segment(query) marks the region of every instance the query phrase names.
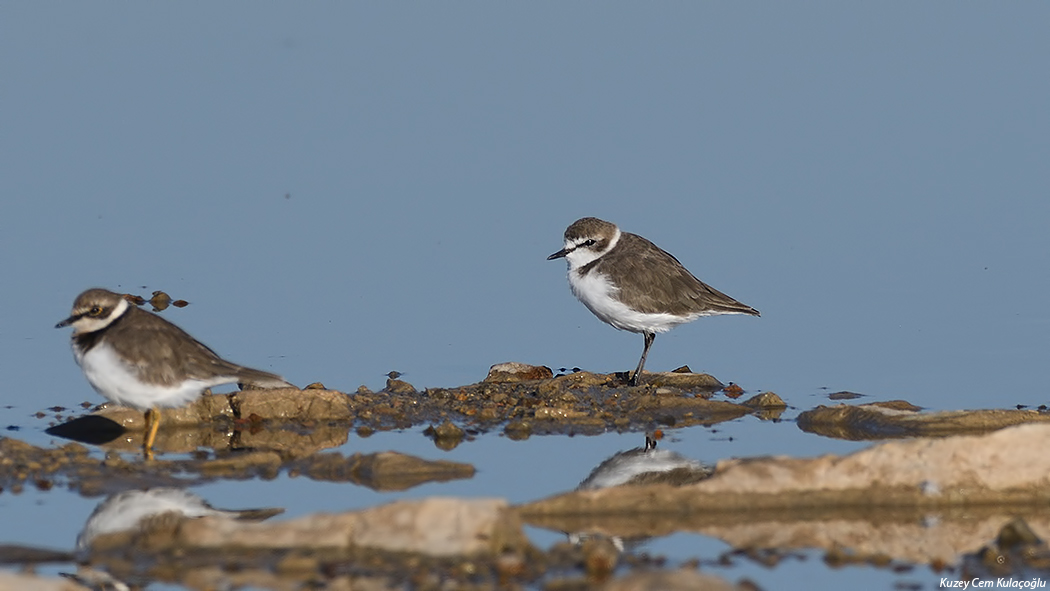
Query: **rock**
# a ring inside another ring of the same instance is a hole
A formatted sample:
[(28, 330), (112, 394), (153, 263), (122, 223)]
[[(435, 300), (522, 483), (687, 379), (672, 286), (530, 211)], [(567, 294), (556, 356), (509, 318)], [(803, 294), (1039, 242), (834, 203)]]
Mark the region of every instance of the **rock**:
[(829, 394), (827, 397), (830, 400), (850, 400), (860, 398), (865, 395), (857, 393), (846, 391), (840, 391)]
[[(344, 551), (360, 548), (393, 552), (408, 552), (443, 557), (501, 553), (505, 549), (523, 547), (527, 544), (520, 523), (502, 499), (461, 499), (432, 497), (420, 500), (400, 501), (364, 510), (334, 514), (316, 514), (285, 521), (247, 522), (218, 517), (183, 519), (174, 526), (161, 520), (145, 520), (142, 531), (129, 539), (123, 538), (108, 542), (107, 537), (127, 534), (102, 534), (97, 539), (96, 546), (132, 548), (153, 553), (173, 551), (177, 549), (234, 548), (244, 551), (251, 549), (332, 549)], [(160, 528), (162, 535), (151, 535), (150, 528)], [(147, 538), (151, 544), (142, 544)]]
[(708, 398), (718, 391), (724, 388), (723, 384), (711, 375), (702, 373), (685, 373), (676, 371), (672, 372), (656, 373), (642, 372), (641, 383), (658, 387), (668, 387), (691, 391), (696, 395)]
[(388, 378), (384, 391), (393, 394), (415, 394), (417, 391), (414, 386), (407, 382), (398, 379)]
[(272, 421), (346, 420), (351, 418), (347, 396), (341, 392), (321, 389), (302, 390), (286, 388), (287, 389), (242, 391), (232, 395), (232, 401), (237, 407), (239, 417), (247, 417), (253, 414)]
[[(295, 388), (244, 390), (228, 394), (203, 395), (192, 403), (182, 407), (161, 409), (161, 430), (173, 426), (193, 426), (214, 422), (217, 418), (232, 420), (254, 414), (266, 420), (283, 421), (324, 420), (348, 420), (351, 416), (346, 395), (340, 392), (320, 389), (301, 390)], [(108, 405), (95, 414), (110, 419), (131, 431), (141, 431), (144, 426), (143, 412), (114, 405)]]
[(1050, 455), (1043, 451), (1050, 446), (1050, 424), (1030, 424), (1011, 427), (985, 435), (892, 441), (844, 456), (827, 455), (815, 458), (768, 457), (720, 461), (710, 478), (686, 487), (660, 489), (663, 498), (655, 504), (648, 486), (570, 493), (528, 505), (525, 512), (608, 512), (645, 510), (649, 505), (674, 506), (682, 511), (753, 511), (757, 509), (846, 506), (933, 507), (977, 503), (1037, 503), (1050, 501)]
[(437, 556), (461, 555), (502, 551), (508, 533), (516, 544), (523, 540), (520, 523), (510, 523), (506, 501), (499, 499), (484, 499), (464, 500), (449, 498), (432, 497), (418, 501), (400, 501), (361, 512), (358, 524), (351, 536), (351, 544), (398, 552), (415, 552)]
[(514, 382), (547, 379), (554, 377), (551, 369), (545, 366), (538, 366), (515, 362), (507, 362), (498, 364), (492, 365), (488, 374), (483, 382)]
[(439, 448), (447, 451), (455, 448), (463, 439), (465, 435), (464, 430), (447, 420), (436, 427), (429, 427), (424, 431), (424, 435), (433, 439)]
[(929, 413), (919, 413), (921, 409), (905, 401), (891, 401), (861, 405), (820, 406), (800, 414), (797, 420), (798, 425), (802, 430), (830, 437), (852, 440), (863, 440), (927, 436), (941, 436), (970, 433), (981, 433), (1024, 423), (1050, 421), (1050, 414), (1032, 410), (999, 410), (945, 411)]
[(509, 439), (517, 441), (528, 439), (532, 432), (532, 424), (526, 421), (510, 421), (504, 428), (504, 432)]
[(743, 402), (744, 406), (761, 409), (776, 408), (786, 408), (787, 404), (776, 394), (772, 392), (764, 392), (753, 397)]
[(743, 388), (736, 384), (731, 382), (728, 386), (724, 387), (722, 391), (728, 398), (734, 399), (738, 398), (744, 394)]

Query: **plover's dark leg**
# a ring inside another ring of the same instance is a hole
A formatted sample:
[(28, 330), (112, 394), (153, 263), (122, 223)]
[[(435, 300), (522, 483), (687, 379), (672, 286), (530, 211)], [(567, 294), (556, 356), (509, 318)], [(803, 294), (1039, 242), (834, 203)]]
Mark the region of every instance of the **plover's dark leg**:
[(646, 433), (645, 442), (645, 450), (650, 451), (656, 449), (657, 445), (657, 440), (655, 436), (649, 433)]
[(159, 428), (160, 418), (160, 414), (158, 408), (149, 408), (145, 413), (145, 426), (146, 432), (143, 447), (144, 457), (148, 460), (153, 459), (152, 447), (156, 437)]
[(628, 382), (630, 386), (638, 386), (640, 374), (643, 369), (649, 350), (655, 339), (655, 333), (649, 332), (644, 332), (643, 334), (645, 343), (644, 350), (638, 365), (634, 373)]

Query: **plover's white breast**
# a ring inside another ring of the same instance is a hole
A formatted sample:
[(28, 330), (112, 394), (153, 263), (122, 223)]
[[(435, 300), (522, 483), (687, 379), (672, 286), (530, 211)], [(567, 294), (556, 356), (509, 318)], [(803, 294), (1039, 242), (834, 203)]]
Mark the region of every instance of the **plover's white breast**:
[(692, 321), (706, 314), (699, 313), (682, 316), (665, 313), (648, 313), (635, 310), (618, 299), (619, 288), (606, 276), (593, 270), (582, 275), (574, 270), (569, 270), (568, 277), (572, 292), (590, 311), (603, 321), (618, 329), (636, 333), (651, 332), (660, 333), (665, 332), (680, 324)]
[(156, 384), (143, 380), (139, 372), (119, 356), (115, 350), (104, 342), (101, 342), (84, 353), (74, 346), (74, 355), (91, 385), (98, 393), (114, 403), (143, 410), (155, 407), (176, 407), (184, 405), (196, 399), (204, 389), (221, 384), (237, 382), (236, 378), (223, 376), (207, 380), (189, 379), (171, 386)]

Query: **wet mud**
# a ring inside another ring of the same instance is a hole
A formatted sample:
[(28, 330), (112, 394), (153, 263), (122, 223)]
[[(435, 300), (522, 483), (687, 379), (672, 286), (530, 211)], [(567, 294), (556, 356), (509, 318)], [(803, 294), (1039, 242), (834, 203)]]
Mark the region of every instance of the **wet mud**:
[[(816, 548), (830, 567), (861, 563), (902, 573), (919, 565), (953, 576), (1044, 576), (1050, 568), (1050, 454), (1050, 426), (1041, 412), (1003, 410), (926, 413), (904, 402), (815, 408), (798, 415), (799, 428), (830, 437), (889, 440), (846, 456), (742, 458), (708, 466), (663, 447), (656, 438), (661, 429), (713, 424), (749, 415), (777, 421), (788, 406), (773, 392), (746, 396), (741, 387), (687, 371), (644, 375), (642, 386), (628, 387), (624, 374), (571, 373), (557, 376), (542, 366), (498, 364), (483, 382), (455, 388), (418, 389), (393, 374), (382, 391), (336, 392), (317, 384), (302, 390), (251, 390), (205, 397), (186, 408), (165, 410), (154, 461), (140, 458), (142, 415), (124, 408), (106, 408), (53, 425), (48, 433), (80, 441), (41, 449), (12, 438), (0, 438), (0, 489), (5, 492), (61, 487), (102, 499), (71, 551), (0, 546), (0, 563), (30, 567), (51, 562), (74, 565), (66, 580), (0, 572), (0, 588), (85, 589), (169, 583), (197, 589), (250, 587), (272, 589), (754, 589), (750, 581), (730, 581), (705, 573), (706, 567), (749, 561), (769, 567)], [(473, 477), (473, 466), (388, 452), (346, 455), (329, 451), (356, 435), (421, 426), (437, 448), (450, 449), (491, 431), (516, 439), (551, 434), (639, 433), (639, 448), (617, 452), (601, 463), (574, 490), (514, 506), (501, 499), (431, 498), (385, 504), (359, 511), (282, 519), (281, 508), (217, 509), (184, 488), (221, 479), (271, 479), (282, 473), (324, 481), (346, 482), (383, 491), (404, 490), (423, 483)], [(724, 540), (733, 550), (673, 568), (633, 549), (646, 540), (679, 532), (691, 532)], [(524, 533), (526, 525), (561, 533), (565, 541), (544, 549), (534, 547)]]

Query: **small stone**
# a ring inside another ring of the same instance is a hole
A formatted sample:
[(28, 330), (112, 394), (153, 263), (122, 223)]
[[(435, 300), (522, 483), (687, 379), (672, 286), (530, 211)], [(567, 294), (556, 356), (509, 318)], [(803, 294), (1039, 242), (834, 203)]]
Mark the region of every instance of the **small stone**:
[(385, 390), (389, 393), (394, 394), (414, 394), (418, 392), (412, 385), (404, 381), (393, 379), (388, 379), (387, 381)]
[(162, 291), (154, 291), (152, 296), (149, 301), (155, 312), (163, 311), (171, 304), (171, 297), (166, 293)]
[(848, 400), (860, 398), (865, 395), (857, 393), (846, 391), (841, 391), (839, 392), (832, 393), (827, 396), (829, 400)]
[(872, 406), (894, 410), (913, 412), (918, 412), (922, 410), (922, 408), (904, 400), (894, 400), (890, 401), (874, 402), (868, 406)]
[(484, 382), (516, 382), (534, 380), (549, 379), (553, 377), (553, 373), (551, 369), (545, 366), (538, 366), (515, 362), (499, 363), (492, 366)]
[(772, 392), (764, 392), (749, 399), (742, 403), (745, 406), (753, 408), (786, 408), (787, 406), (785, 402), (776, 394)]
[(129, 302), (138, 306), (144, 305), (147, 301), (142, 297), (137, 295), (131, 294), (122, 294), (122, 297)]
[(723, 393), (728, 397), (734, 399), (738, 398), (744, 394), (743, 388), (736, 384), (731, 382), (730, 384), (723, 389)]
[(431, 437), (436, 440), (449, 440), (458, 442), (463, 439), (465, 432), (450, 421), (447, 420), (436, 427), (428, 427), (424, 432), (424, 434)]
[(530, 423), (523, 421), (512, 421), (505, 426), (504, 431), (509, 439), (514, 440), (523, 440), (529, 438), (532, 431), (532, 427)]

